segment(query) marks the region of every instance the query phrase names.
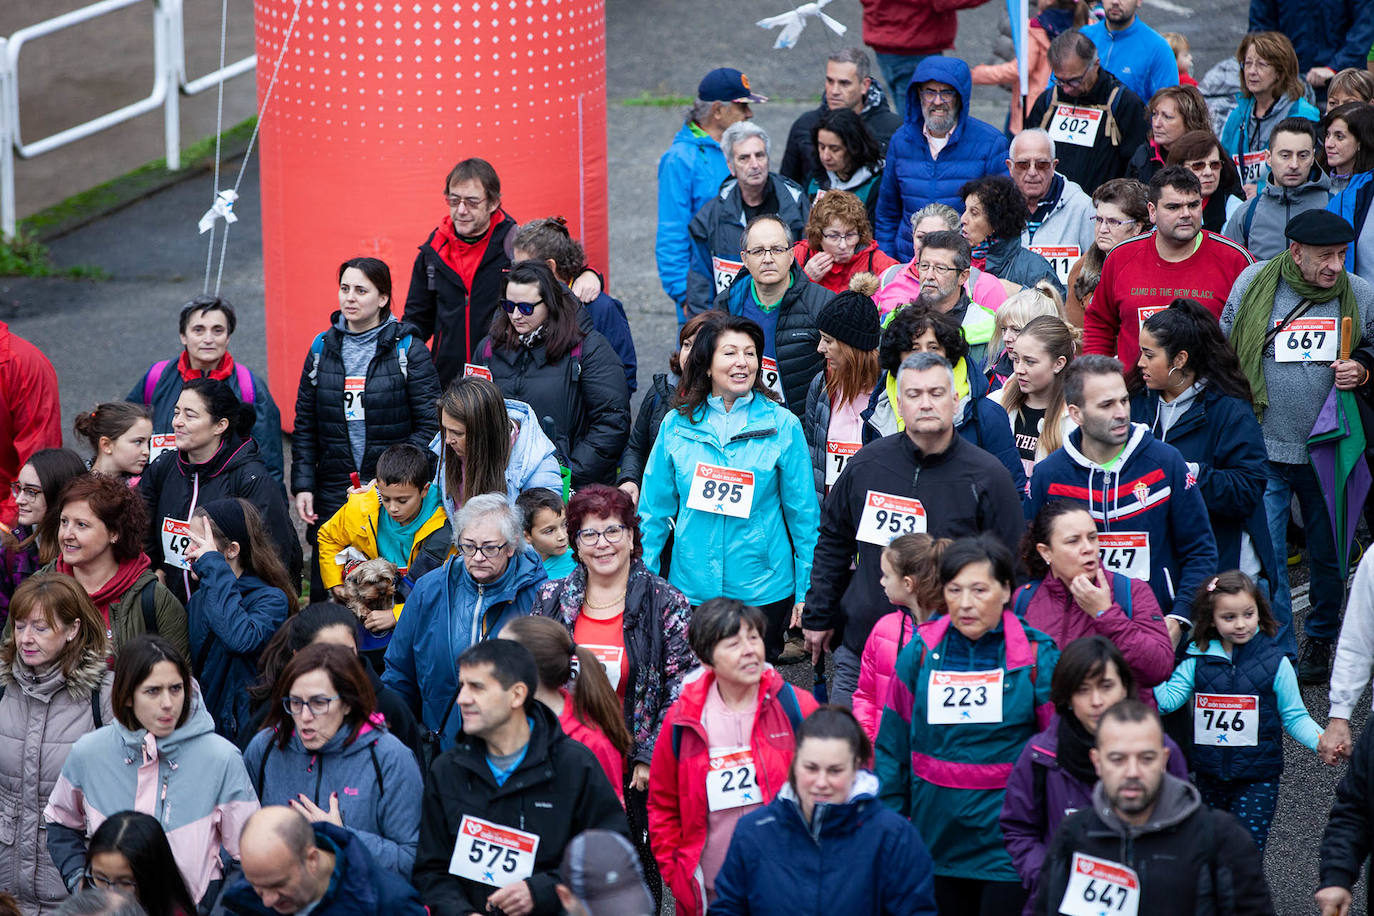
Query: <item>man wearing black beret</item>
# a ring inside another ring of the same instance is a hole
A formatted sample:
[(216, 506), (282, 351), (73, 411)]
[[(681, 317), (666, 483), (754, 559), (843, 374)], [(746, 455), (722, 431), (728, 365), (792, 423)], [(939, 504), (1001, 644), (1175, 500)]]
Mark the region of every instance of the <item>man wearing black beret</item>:
[[(1306, 532), (1311, 576), (1311, 608), (1305, 620), (1306, 638), (1298, 662), (1298, 679), (1309, 685), (1328, 680), (1333, 640), (1338, 636), (1345, 587), (1338, 569), (1337, 549), (1322, 490), (1308, 459), (1307, 439), (1333, 385), (1342, 390), (1361, 389), (1367, 396), (1374, 359), (1374, 287), (1345, 270), (1346, 253), (1356, 234), (1348, 222), (1327, 210), (1308, 210), (1291, 219), (1284, 228), (1289, 247), (1271, 260), (1250, 266), (1236, 280), (1220, 319), (1250, 383), (1254, 408), (1260, 420), (1270, 465), (1264, 500), (1280, 582), (1273, 583), (1273, 609), (1281, 627), (1280, 644), (1293, 651), (1291, 599), (1287, 578), (1286, 528), (1291, 496), (1298, 497)], [(1339, 359), (1341, 318), (1352, 318), (1352, 359)]]

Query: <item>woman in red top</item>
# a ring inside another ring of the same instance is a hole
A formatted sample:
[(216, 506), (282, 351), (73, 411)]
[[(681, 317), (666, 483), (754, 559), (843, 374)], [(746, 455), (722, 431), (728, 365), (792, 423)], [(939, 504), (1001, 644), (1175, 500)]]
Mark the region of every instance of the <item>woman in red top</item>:
[(812, 206), (806, 227), (806, 237), (795, 244), (793, 252), (796, 262), (810, 280), (837, 294), (847, 290), (852, 276), (859, 272), (879, 274), (898, 263), (878, 249), (866, 209), (858, 197), (847, 191), (827, 191), (818, 198)]
[[(529, 650), (535, 659), (539, 676), (536, 698), (557, 714), (564, 733), (587, 747), (593, 752), (623, 804), (624, 766), (633, 742), (620, 713), (620, 704), (603, 667), (590, 649), (575, 644), (566, 627), (553, 620), (542, 617), (523, 617), (512, 621), (502, 630), (501, 637), (516, 641)], [(578, 664), (575, 672), (573, 667), (574, 658)]]

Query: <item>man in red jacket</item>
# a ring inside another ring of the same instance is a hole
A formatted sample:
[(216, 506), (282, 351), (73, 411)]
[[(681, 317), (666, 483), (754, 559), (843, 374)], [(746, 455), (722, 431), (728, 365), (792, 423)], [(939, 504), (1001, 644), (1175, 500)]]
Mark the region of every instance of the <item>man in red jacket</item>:
[(981, 6), (988, 0), (861, 0), (863, 9), (862, 24), (864, 42), (873, 48), (894, 102), (896, 112), (900, 115), (905, 111), (908, 85), (917, 65), (925, 58), (953, 48), (957, 31), (957, 10)]
[(0, 523), (11, 528), (16, 522), (16, 508), (11, 489), (21, 469), (33, 453), (41, 449), (62, 447), (61, 414), (57, 375), (50, 361), (36, 346), (11, 332), (7, 324), (0, 320)]

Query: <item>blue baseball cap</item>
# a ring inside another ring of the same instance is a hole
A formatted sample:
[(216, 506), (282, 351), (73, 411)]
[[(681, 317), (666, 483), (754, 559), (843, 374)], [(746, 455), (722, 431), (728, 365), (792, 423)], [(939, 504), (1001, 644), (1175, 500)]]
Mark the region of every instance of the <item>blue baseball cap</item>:
[(704, 76), (699, 85), (697, 96), (698, 100), (714, 102), (758, 103), (767, 102), (767, 97), (751, 91), (749, 79), (741, 71), (731, 68), (716, 68)]

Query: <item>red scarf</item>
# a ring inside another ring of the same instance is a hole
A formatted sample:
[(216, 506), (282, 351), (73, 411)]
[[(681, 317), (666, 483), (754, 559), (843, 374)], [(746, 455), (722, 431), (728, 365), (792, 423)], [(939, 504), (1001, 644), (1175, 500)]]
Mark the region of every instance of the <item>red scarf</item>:
[[(103, 616), (107, 630), (111, 630), (110, 606), (125, 595), (145, 570), (149, 569), (151, 565), (150, 557), (141, 552), (137, 557), (120, 563), (114, 575), (94, 593), (89, 596)], [(68, 575), (73, 575), (72, 567), (59, 557), (55, 565), (55, 571)]]
[(177, 361), (177, 368), (184, 383), (199, 378), (206, 377), (217, 380), (226, 380), (235, 372), (235, 363), (231, 354), (227, 350), (218, 365), (207, 374), (200, 371), (191, 366), (188, 353), (184, 349)]
[(451, 216), (445, 216), (437, 229), (434, 247), (436, 252), (445, 263), (459, 275), (467, 291), (471, 294), (476, 272), (485, 254), (495, 227), (505, 219), (504, 213), (498, 210), (491, 220), (487, 229), (480, 238), (472, 242), (465, 241), (456, 236)]

